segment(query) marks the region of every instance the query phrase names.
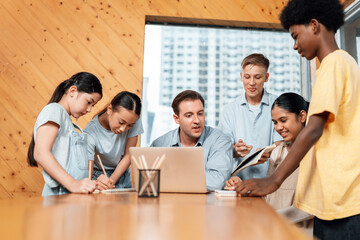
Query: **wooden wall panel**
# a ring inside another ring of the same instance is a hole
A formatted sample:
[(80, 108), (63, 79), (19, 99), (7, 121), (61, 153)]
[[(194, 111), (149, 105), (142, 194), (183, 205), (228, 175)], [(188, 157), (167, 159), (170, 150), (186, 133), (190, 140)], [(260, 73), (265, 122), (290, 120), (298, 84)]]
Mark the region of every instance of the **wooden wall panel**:
[[(53, 0), (49, 1), (19, 0), (1, 0), (0, 5), (0, 121), (0, 199), (39, 196), (44, 185), (40, 168), (31, 168), (27, 166), (26, 157), (28, 147), (37, 115), (46, 104), (56, 86), (76, 72), (87, 71), (94, 73), (103, 83), (104, 97), (91, 113), (76, 121), (81, 127), (85, 126), (95, 113), (105, 106), (116, 93), (124, 89), (141, 94), (144, 42), (145, 20), (170, 22), (255, 27), (280, 28), (278, 16), (286, 1), (280, 0), (195, 0), (122, 0), (118, 1), (102, 0)], [(353, 1), (346, 0), (347, 5)]]

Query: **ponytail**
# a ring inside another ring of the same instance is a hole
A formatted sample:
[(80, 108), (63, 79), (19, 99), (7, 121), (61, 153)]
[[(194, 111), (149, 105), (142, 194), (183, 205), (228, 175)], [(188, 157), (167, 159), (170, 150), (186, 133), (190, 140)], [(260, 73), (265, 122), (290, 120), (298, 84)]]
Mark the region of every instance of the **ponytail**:
[(34, 134), (32, 134), (31, 142), (30, 142), (27, 155), (27, 159), (29, 166), (34, 167), (38, 167), (38, 165), (35, 159), (34, 158), (34, 146), (35, 148)]
[(62, 82), (57, 86), (52, 95), (48, 103), (58, 103), (66, 92), (71, 86), (75, 85), (75, 82), (70, 79)]
[[(75, 74), (70, 78), (60, 83), (55, 90), (52, 95), (48, 103), (58, 103), (71, 86), (76, 86), (78, 91), (81, 92), (91, 93), (98, 92), (102, 97), (102, 87), (100, 82), (98, 78), (94, 75), (90, 73), (86, 72), (80, 72)], [(34, 134), (33, 134), (28, 150), (27, 159), (29, 166), (33, 167), (37, 167), (38, 165), (34, 157), (34, 149), (35, 145)]]

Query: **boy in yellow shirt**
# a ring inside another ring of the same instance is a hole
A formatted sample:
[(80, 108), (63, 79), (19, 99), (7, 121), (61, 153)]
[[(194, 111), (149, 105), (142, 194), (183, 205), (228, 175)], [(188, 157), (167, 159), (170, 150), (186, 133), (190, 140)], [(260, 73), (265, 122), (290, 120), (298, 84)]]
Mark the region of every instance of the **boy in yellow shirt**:
[(238, 183), (234, 188), (240, 195), (257, 196), (263, 196), (275, 191), (288, 176), (300, 165), (300, 170), (295, 199), (295, 206), (315, 216), (314, 223), (314, 235), (320, 239), (359, 239), (360, 235), (360, 159), (358, 151), (360, 144), (360, 70), (355, 60), (346, 52), (338, 48), (335, 39), (335, 34), (337, 30), (344, 22), (343, 6), (336, 0), (290, 0), (282, 12), (280, 18), (283, 28), (288, 29), (295, 42), (294, 49), (298, 51), (301, 56), (309, 60), (317, 57), (321, 64), (316, 73), (316, 82), (313, 88), (311, 101), (308, 113), (309, 117), (307, 125), (300, 133), (296, 139), (286, 158), (273, 175), (263, 179), (253, 179)]

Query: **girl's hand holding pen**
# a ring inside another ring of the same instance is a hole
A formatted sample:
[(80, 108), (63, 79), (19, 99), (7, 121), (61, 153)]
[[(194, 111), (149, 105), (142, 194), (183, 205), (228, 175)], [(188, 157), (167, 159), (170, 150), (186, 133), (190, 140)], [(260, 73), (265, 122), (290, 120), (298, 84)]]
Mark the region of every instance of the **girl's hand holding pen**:
[(72, 185), (70, 189), (67, 189), (71, 192), (76, 193), (91, 193), (95, 190), (97, 185), (96, 181), (90, 180), (87, 178), (84, 179), (76, 181)]
[(96, 182), (97, 180), (97, 189), (102, 190), (111, 189), (115, 188), (114, 181), (110, 178), (109, 178), (103, 174), (102, 174), (97, 178)]

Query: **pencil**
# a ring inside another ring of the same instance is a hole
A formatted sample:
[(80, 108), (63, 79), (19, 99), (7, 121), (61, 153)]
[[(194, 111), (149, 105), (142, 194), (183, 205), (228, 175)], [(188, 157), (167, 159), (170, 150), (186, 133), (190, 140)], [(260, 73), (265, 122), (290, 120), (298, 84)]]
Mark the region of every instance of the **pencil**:
[(100, 157), (98, 154), (96, 154), (98, 161), (100, 164), (102, 169), (105, 176), (108, 177), (105, 170)]
[(144, 168), (141, 157), (139, 155), (138, 159), (138, 163), (140, 168), (138, 169), (144, 169)]
[[(153, 172), (152, 174), (148, 174), (148, 178), (140, 190), (139, 194), (142, 195), (142, 194), (146, 187), (150, 184), (153, 189), (154, 194), (156, 197), (157, 193), (156, 194), (153, 187), (154, 187), (152, 180), (154, 179), (155, 175)], [(165, 159), (166, 154), (164, 154), (160, 157), (162, 158), (157, 157), (152, 167), (153, 170), (157, 170), (160, 169), (161, 166)], [(143, 155), (142, 156), (143, 158)]]
[(90, 180), (92, 180), (93, 170), (94, 165), (94, 161), (90, 161), (89, 159), (88, 164), (88, 166), (89, 176), (88, 176)]
[(159, 160), (159, 156), (157, 156), (151, 168), (152, 169), (156, 169), (156, 166)]
[[(141, 159), (142, 161), (142, 165), (143, 165), (145, 170), (149, 170), (148, 167), (147, 163), (144, 156), (145, 155), (141, 155), (140, 161)], [(150, 182), (150, 186), (152, 191), (153, 191), (154, 195), (157, 196), (157, 193), (153, 183), (154, 182)], [(149, 172), (147, 171), (145, 171), (147, 178), (147, 180), (149, 180), (151, 176)], [(140, 194), (141, 196), (141, 193)]]
[(160, 169), (161, 166), (165, 159), (166, 155), (167, 154), (163, 154), (158, 162), (156, 163), (155, 168), (156, 169)]
[(130, 157), (134, 160), (133, 161), (138, 169), (140, 169), (140, 165), (139, 164), (134, 156), (132, 156)]
[[(134, 156), (131, 156), (132, 160), (133, 158), (133, 163), (135, 164), (138, 169), (138, 170), (143, 169), (143, 168), (140, 163), (141, 163), (141, 160), (139, 156), (139, 163)], [(142, 176), (146, 178), (148, 176), (143, 172), (141, 172)], [(150, 193), (148, 189), (147, 190), (149, 196), (150, 194)]]
[[(138, 162), (134, 156), (132, 156), (130, 157), (134, 160), (133, 161), (138, 169), (139, 170), (144, 169), (142, 162), (142, 161), (141, 157), (137, 158), (139, 159)], [(141, 172), (141, 175), (145, 178), (147, 178), (147, 174), (146, 176), (145, 172)], [(148, 195), (150, 195), (150, 192), (148, 188), (147, 191)]]

